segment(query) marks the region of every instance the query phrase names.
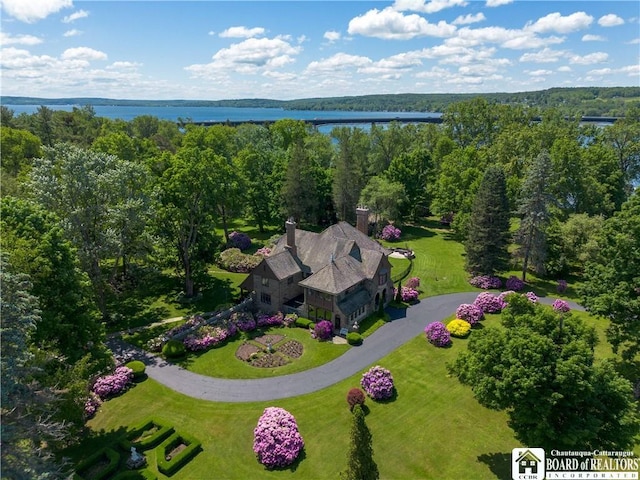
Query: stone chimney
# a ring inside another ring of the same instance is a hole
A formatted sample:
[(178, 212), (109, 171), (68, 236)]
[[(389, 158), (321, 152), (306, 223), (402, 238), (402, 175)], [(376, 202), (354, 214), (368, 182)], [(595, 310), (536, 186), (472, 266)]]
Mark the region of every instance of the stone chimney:
[(356, 216), (357, 218), (356, 227), (359, 231), (368, 236), (369, 224), (369, 209), (366, 207), (356, 207)]
[(286, 244), (285, 248), (290, 251), (293, 256), (297, 256), (297, 253), (295, 241), (295, 237), (296, 223), (293, 217), (291, 217), (285, 222), (286, 232)]

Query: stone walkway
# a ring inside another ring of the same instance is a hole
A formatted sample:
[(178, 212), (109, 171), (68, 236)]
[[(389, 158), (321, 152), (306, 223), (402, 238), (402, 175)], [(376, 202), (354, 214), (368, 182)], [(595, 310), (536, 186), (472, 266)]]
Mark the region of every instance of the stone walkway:
[[(362, 345), (349, 349), (346, 353), (330, 362), (306, 371), (272, 378), (254, 379), (225, 379), (209, 377), (191, 372), (128, 344), (118, 337), (111, 337), (106, 343), (117, 356), (128, 356), (145, 362), (147, 376), (176, 391), (188, 396), (204, 400), (223, 402), (243, 402), (266, 401), (303, 395), (323, 389), (355, 374), (360, 373), (405, 343), (421, 334), (427, 324), (444, 319), (452, 314), (461, 303), (472, 303), (480, 292), (466, 292), (427, 298), (405, 310), (388, 309), (393, 319), (366, 338)], [(546, 304), (551, 304), (555, 298), (543, 297), (539, 301)], [(579, 305), (569, 302), (572, 309), (583, 310)]]

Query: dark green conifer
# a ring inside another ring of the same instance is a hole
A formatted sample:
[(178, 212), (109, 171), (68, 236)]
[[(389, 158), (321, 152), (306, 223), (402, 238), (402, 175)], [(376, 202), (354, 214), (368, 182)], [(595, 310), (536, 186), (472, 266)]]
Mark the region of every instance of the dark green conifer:
[(370, 431), (365, 421), (365, 415), (361, 405), (357, 404), (353, 408), (353, 416), (351, 432), (351, 441), (349, 449), (347, 469), (342, 473), (341, 478), (344, 480), (375, 480), (379, 479), (379, 473), (377, 465), (373, 459), (372, 436)]

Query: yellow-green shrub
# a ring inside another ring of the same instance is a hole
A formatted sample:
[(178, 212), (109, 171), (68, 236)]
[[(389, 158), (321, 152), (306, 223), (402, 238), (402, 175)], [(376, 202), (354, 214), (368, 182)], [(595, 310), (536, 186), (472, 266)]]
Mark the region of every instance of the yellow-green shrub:
[(454, 319), (448, 323), (446, 327), (452, 336), (462, 338), (468, 336), (470, 332), (471, 328), (471, 324), (464, 320), (458, 319)]

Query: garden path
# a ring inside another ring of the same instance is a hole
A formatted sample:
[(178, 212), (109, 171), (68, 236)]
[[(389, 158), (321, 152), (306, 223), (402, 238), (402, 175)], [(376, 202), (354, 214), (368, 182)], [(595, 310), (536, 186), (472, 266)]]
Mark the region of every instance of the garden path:
[[(473, 303), (479, 291), (450, 294), (426, 298), (406, 310), (388, 309), (392, 319), (366, 338), (362, 345), (349, 349), (346, 353), (330, 362), (306, 371), (272, 378), (252, 379), (224, 379), (210, 377), (194, 373), (166, 361), (158, 356), (150, 354), (127, 343), (118, 337), (111, 337), (106, 343), (116, 355), (132, 357), (141, 360), (145, 363), (147, 376), (176, 391), (191, 397), (210, 401), (229, 402), (244, 402), (267, 401), (307, 394), (323, 389), (364, 370), (405, 343), (421, 334), (427, 324), (444, 319), (452, 314), (461, 303)], [(551, 304), (555, 298), (541, 296), (540, 301), (546, 304)], [(578, 305), (569, 301), (571, 309), (584, 310)]]

